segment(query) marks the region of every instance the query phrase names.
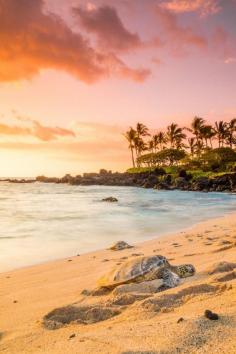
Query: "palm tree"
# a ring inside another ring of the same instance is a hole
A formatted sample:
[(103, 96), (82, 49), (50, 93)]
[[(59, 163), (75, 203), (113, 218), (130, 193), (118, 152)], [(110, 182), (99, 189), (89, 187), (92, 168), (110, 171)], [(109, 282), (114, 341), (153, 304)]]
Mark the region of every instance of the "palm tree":
[(167, 141), (167, 138), (165, 133), (161, 131), (157, 134), (157, 136), (158, 144), (160, 148), (160, 150), (163, 150), (164, 146), (164, 145)]
[(149, 131), (148, 133), (148, 128), (143, 124), (138, 122), (136, 126), (136, 134), (135, 143), (136, 157), (139, 158), (141, 154), (142, 151), (146, 150), (147, 147), (142, 139), (142, 137), (145, 137), (150, 136)]
[(147, 146), (143, 139), (140, 137), (138, 137), (137, 134), (134, 140), (134, 145), (136, 152), (137, 159), (136, 157), (136, 159), (138, 167), (140, 167), (139, 159), (142, 153), (142, 152), (147, 150)]
[(183, 128), (179, 127), (178, 126), (177, 124), (173, 123), (171, 125), (167, 127), (167, 138), (170, 143), (171, 148), (175, 148), (173, 147), (180, 148), (182, 145), (182, 140), (186, 138), (186, 134), (183, 133)]
[(223, 147), (224, 145), (224, 143), (227, 137), (228, 132), (227, 127), (227, 123), (223, 121), (218, 121), (220, 122), (215, 122), (215, 127), (214, 129), (216, 137), (217, 135), (218, 141), (218, 145), (219, 147)]
[(236, 118), (234, 118), (228, 123), (227, 128), (227, 141), (230, 147), (231, 149), (235, 143), (235, 139), (236, 141), (234, 134), (236, 131)]
[(198, 142), (196, 138), (196, 153), (198, 157), (201, 155), (204, 147), (203, 141), (200, 139), (199, 138)]
[(137, 136), (137, 134), (135, 130), (131, 127), (130, 128), (124, 135), (124, 136), (127, 140), (129, 144), (129, 149), (131, 150), (131, 154), (133, 167), (135, 167), (134, 151), (135, 145), (135, 140)]
[(137, 123), (136, 127), (137, 135), (138, 138), (147, 136), (151, 136), (150, 135), (148, 131), (148, 129), (144, 124), (140, 123)]
[(154, 147), (154, 141), (152, 138), (149, 142), (148, 140), (148, 150), (152, 151), (150, 152), (153, 153), (155, 148)]
[(187, 130), (188, 130), (194, 134), (196, 138), (198, 144), (199, 140), (202, 140), (202, 129), (205, 123), (205, 120), (203, 118), (195, 116), (191, 124), (191, 128), (189, 129), (188, 127)]
[(186, 147), (190, 150), (190, 154), (192, 158), (193, 158), (196, 151), (198, 144), (197, 146), (196, 138), (190, 137), (192, 138), (188, 138), (188, 147)]
[(152, 138), (153, 145), (153, 149), (154, 153), (156, 153), (158, 148), (159, 142), (158, 135), (156, 134), (154, 134)]
[(203, 125), (200, 129), (200, 135), (203, 140), (205, 140), (205, 145), (207, 149), (208, 145), (208, 141), (209, 139), (211, 149), (212, 147), (212, 139), (216, 134), (212, 126), (210, 125)]

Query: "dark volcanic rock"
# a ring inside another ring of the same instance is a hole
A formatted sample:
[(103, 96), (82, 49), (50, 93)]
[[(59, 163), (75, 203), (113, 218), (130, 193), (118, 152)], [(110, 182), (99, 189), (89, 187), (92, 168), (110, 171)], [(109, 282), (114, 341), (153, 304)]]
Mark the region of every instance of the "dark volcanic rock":
[(205, 310), (205, 314), (204, 312), (205, 317), (211, 320), (218, 320), (219, 318), (218, 314), (214, 313), (213, 312), (209, 310)]
[(144, 188), (153, 188), (157, 183), (157, 176), (153, 174), (152, 174), (148, 176), (145, 181), (143, 185)]
[(118, 199), (114, 197), (108, 197), (101, 200), (104, 202), (113, 202), (111, 203), (115, 202), (118, 202)]
[(175, 188), (183, 190), (187, 190), (189, 188), (189, 184), (187, 180), (183, 177), (179, 177), (175, 179), (174, 186)]
[(209, 191), (209, 189), (210, 189), (212, 185), (212, 181), (209, 178), (205, 177), (200, 177), (194, 182), (193, 182), (192, 186), (192, 190), (197, 191)]
[[(46, 183), (64, 183), (74, 185), (94, 185), (117, 186), (131, 186), (164, 190), (171, 190), (175, 189), (207, 192), (211, 191), (228, 192), (236, 192), (236, 173), (228, 173), (214, 178), (202, 177), (193, 180), (191, 174), (187, 174), (186, 170), (180, 170), (178, 177), (174, 178), (172, 174), (166, 174), (162, 168), (157, 168), (150, 172), (148, 171), (134, 174), (128, 173), (121, 173), (102, 170), (98, 173), (84, 173), (83, 176), (79, 175), (73, 177), (68, 174), (61, 178), (56, 178), (52, 177), (48, 178), (44, 176), (40, 176), (36, 178), (36, 181)], [(26, 180), (21, 180), (20, 183), (30, 183)], [(19, 180), (14, 182), (19, 183)]]

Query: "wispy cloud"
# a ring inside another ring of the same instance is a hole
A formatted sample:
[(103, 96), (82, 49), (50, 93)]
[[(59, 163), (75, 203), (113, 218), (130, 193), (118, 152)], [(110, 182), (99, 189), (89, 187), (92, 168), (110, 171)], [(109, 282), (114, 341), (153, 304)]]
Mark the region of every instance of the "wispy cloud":
[(215, 14), (221, 10), (220, 1), (218, 0), (170, 0), (168, 1), (163, 1), (161, 4), (162, 7), (176, 13), (195, 12), (199, 12), (202, 17), (210, 15)]
[(42, 141), (46, 142), (50, 141), (55, 140), (61, 137), (76, 137), (75, 133), (71, 130), (59, 127), (51, 127), (43, 125), (39, 121), (28, 118), (22, 117), (16, 114), (13, 118), (9, 119), (10, 123), (0, 122), (0, 135), (10, 136), (27, 137), (34, 137)]

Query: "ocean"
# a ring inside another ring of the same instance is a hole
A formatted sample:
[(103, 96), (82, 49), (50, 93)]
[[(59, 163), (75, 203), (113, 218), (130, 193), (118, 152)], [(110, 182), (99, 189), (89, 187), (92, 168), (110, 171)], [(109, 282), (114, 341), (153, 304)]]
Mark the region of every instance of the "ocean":
[[(176, 231), (182, 230), (207, 219), (220, 216), (236, 210), (236, 195), (231, 194), (171, 191), (162, 191), (132, 187), (82, 186), (73, 186), (61, 184), (46, 184), (42, 183), (20, 184), (0, 182), (0, 272), (22, 267), (105, 248), (120, 239), (133, 244)], [(101, 201), (104, 197), (114, 196), (118, 199), (118, 203), (107, 203)]]

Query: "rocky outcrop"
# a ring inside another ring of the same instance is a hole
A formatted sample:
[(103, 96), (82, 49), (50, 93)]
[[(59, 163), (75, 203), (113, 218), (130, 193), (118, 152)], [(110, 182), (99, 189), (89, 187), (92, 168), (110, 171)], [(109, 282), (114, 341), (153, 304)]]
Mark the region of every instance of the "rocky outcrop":
[(124, 241), (119, 241), (117, 242), (110, 247), (109, 250), (116, 251), (118, 251), (126, 249), (132, 248), (134, 247), (130, 245)]
[(201, 177), (195, 178), (184, 170), (181, 170), (177, 176), (166, 174), (164, 170), (158, 167), (156, 170), (150, 172), (134, 173), (136, 174), (126, 173), (120, 173), (116, 172), (114, 173), (103, 170), (99, 173), (85, 173), (83, 176), (79, 175), (73, 177), (67, 174), (62, 178), (49, 178), (42, 176), (37, 177), (36, 181), (47, 183), (66, 183), (72, 185), (82, 185), (86, 186), (91, 185), (120, 186), (130, 186), (148, 188), (152, 188), (162, 190), (171, 190), (176, 189), (186, 191), (195, 191), (210, 192), (214, 191), (219, 192), (236, 192), (236, 173), (227, 173), (213, 178), (209, 177)]

